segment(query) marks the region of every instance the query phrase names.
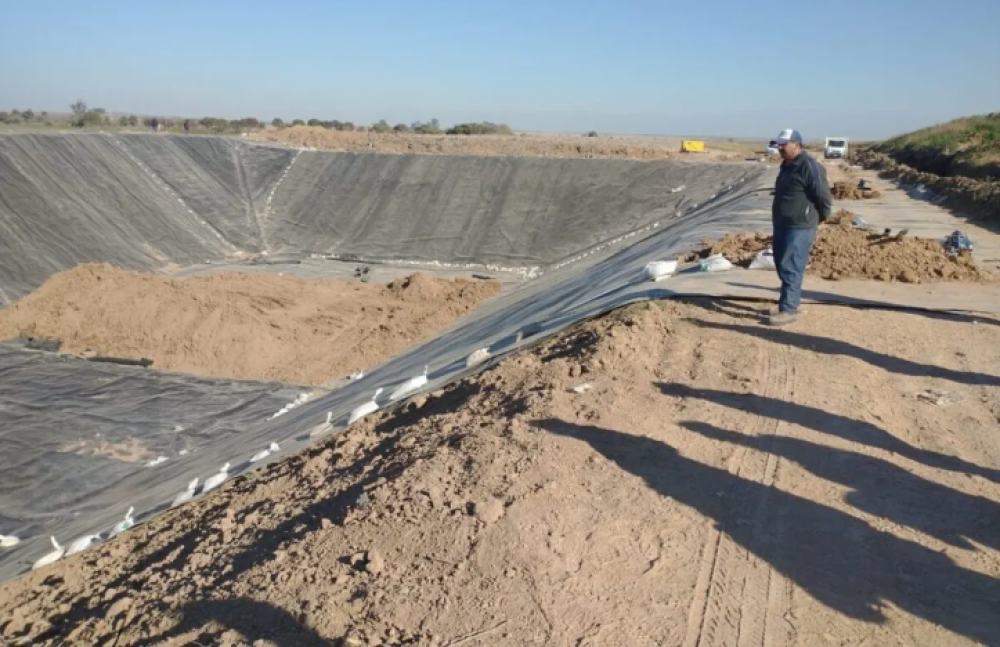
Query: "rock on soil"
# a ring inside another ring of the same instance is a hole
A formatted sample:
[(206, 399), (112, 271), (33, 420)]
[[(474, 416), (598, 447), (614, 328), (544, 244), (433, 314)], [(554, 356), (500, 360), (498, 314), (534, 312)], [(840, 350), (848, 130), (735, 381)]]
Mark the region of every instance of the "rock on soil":
[[(897, 240), (895, 231), (890, 236), (856, 228), (851, 225), (854, 214), (841, 210), (832, 223), (820, 227), (812, 251), (808, 273), (830, 280), (851, 279), (868, 279), (914, 283), (945, 281), (985, 282), (999, 280), (995, 273), (976, 264), (973, 255), (948, 256), (940, 241), (909, 236)], [(759, 251), (772, 247), (772, 236), (761, 232), (741, 232), (726, 235), (718, 241), (705, 241), (706, 250), (700, 255), (722, 254), (736, 265), (747, 267)]]
[(152, 359), (155, 368), (212, 376), (318, 385), (380, 363), (407, 348), (428, 339), (500, 291), (500, 284), (492, 281), (444, 280), (417, 273), (385, 286), (349, 280), (313, 279), (273, 274), (223, 273), (180, 279), (128, 271), (106, 264), (86, 264), (54, 275), (36, 291), (0, 312), (0, 340), (26, 336), (62, 340), (62, 352)]

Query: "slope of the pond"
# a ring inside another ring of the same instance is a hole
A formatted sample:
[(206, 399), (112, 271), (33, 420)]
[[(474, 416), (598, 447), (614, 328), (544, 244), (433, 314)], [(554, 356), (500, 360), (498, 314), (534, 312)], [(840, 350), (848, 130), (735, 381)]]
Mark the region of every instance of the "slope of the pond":
[(83, 262), (106, 261), (129, 269), (150, 270), (263, 253), (355, 255), (366, 259), (489, 264), (516, 267), (544, 267), (595, 245), (672, 218), (742, 180), (756, 180), (765, 170), (755, 165), (655, 161), (408, 156), (295, 151), (224, 138), (139, 135), (0, 135), (0, 305), (11, 303), (42, 284), (52, 274)]
[(67, 136), (18, 135), (0, 137), (0, 303), (10, 303), (41, 284), (49, 275), (87, 261), (107, 261), (132, 269), (153, 269), (169, 264), (187, 265), (237, 252), (237, 248), (223, 237), (213, 225), (188, 208), (151, 173), (145, 172), (114, 137), (101, 135)]
[(264, 229), (271, 251), (353, 255), (380, 260), (399, 259), (453, 263), (486, 263), (509, 267), (544, 267), (609, 239), (675, 217), (678, 212), (703, 203), (741, 179), (756, 179), (764, 170), (756, 165), (703, 163), (672, 160), (651, 161), (439, 156), (401, 156), (346, 153), (303, 152), (297, 157), (275, 194)]

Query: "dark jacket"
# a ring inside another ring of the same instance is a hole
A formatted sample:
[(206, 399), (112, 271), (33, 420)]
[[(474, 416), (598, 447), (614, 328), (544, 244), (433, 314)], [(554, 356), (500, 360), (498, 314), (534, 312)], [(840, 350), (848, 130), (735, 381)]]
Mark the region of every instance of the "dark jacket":
[(831, 215), (832, 200), (824, 168), (803, 150), (794, 160), (782, 163), (775, 187), (775, 192), (772, 210), (772, 220), (775, 227), (798, 229), (815, 228)]

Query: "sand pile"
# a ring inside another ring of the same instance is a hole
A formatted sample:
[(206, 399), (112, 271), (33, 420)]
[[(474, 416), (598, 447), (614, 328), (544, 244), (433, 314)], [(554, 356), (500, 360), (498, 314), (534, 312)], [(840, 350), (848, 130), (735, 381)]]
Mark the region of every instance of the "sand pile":
[(385, 286), (346, 280), (310, 279), (272, 274), (222, 273), (181, 280), (127, 271), (105, 264), (86, 264), (53, 276), (35, 292), (0, 312), (0, 340), (24, 336), (61, 339), (63, 352), (152, 359), (155, 368), (213, 376), (319, 385), (381, 362), (415, 344), (431, 338), (501, 289), (497, 282), (436, 279), (419, 273)]
[[(771, 627), (775, 644), (815, 644), (824, 635), (879, 645), (896, 638), (928, 645), (966, 645), (964, 635), (995, 643), (1000, 625), (996, 558), (964, 540), (997, 545), (997, 536), (982, 521), (1000, 502), (1000, 469), (1000, 455), (979, 440), (995, 423), (997, 398), (979, 397), (980, 389), (1000, 389), (1000, 379), (980, 373), (1000, 364), (1000, 327), (930, 319), (908, 314), (830, 308), (779, 338), (743, 320), (746, 306), (638, 305), (588, 323), (475, 377), (362, 423), (302, 454), (224, 485), (220, 491), (153, 520), (110, 543), (0, 587), (0, 637), (37, 645), (65, 638), (69, 644), (372, 645), (625, 645), (736, 644), (741, 626)], [(964, 398), (961, 424), (941, 439), (954, 412), (912, 396), (944, 375), (950, 398)], [(878, 358), (890, 350), (910, 354), (883, 367)], [(937, 379), (920, 368), (933, 364)]]
[[(948, 256), (940, 241), (906, 236), (899, 240), (894, 231), (890, 236), (856, 228), (850, 224), (854, 214), (842, 210), (837, 216), (836, 222), (819, 227), (816, 243), (813, 248), (808, 272), (831, 280), (859, 278), (914, 283), (945, 281), (993, 281), (998, 279), (993, 272), (977, 265), (972, 255)], [(736, 265), (747, 267), (759, 251), (771, 247), (771, 236), (761, 232), (740, 232), (727, 235), (717, 241), (705, 241), (706, 249), (701, 255), (722, 254)]]
[(863, 190), (855, 184), (847, 181), (836, 181), (831, 189), (832, 194), (834, 199), (841, 200), (851, 200), (874, 199), (881, 197), (881, 192), (875, 189)]

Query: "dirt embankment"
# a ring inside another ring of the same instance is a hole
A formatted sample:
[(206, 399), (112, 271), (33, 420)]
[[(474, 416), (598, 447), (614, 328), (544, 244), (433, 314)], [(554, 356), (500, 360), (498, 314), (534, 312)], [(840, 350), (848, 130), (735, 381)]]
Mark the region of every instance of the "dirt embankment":
[(907, 314), (824, 307), (822, 316), (804, 317), (792, 332), (772, 333), (753, 324), (745, 305), (703, 301), (635, 306), (584, 324), (477, 377), (362, 422), (300, 455), (230, 482), (213, 494), (164, 515), (106, 544), (0, 587), (0, 637), (29, 644), (147, 644), (456, 646), (736, 644), (742, 627), (767, 627), (774, 644), (915, 644), (952, 647), (1000, 641), (1000, 571), (998, 535), (985, 521), (1000, 511), (1000, 447), (990, 439), (1000, 412), (1000, 327)]
[(897, 162), (920, 171), (946, 177), (963, 177), (982, 180), (1000, 181), (1000, 112), (964, 117), (894, 137), (871, 146), (873, 150), (887, 155)]
[(212, 376), (318, 385), (377, 364), (409, 347), (430, 338), (501, 290), (497, 282), (437, 279), (418, 273), (385, 286), (345, 280), (311, 279), (271, 274), (222, 273), (182, 280), (127, 271), (107, 264), (86, 264), (55, 275), (33, 293), (0, 312), (0, 340), (26, 336), (61, 340), (63, 352), (152, 359), (156, 368)]
[[(852, 279), (868, 279), (914, 283), (945, 281), (995, 281), (1000, 279), (994, 272), (977, 265), (972, 255), (949, 256), (940, 241), (906, 236), (898, 238), (899, 231), (886, 234), (856, 228), (851, 224), (854, 214), (842, 210), (835, 217), (836, 222), (820, 227), (812, 251), (807, 272), (829, 280)], [(772, 236), (761, 232), (741, 232), (726, 235), (718, 241), (704, 241), (706, 249), (697, 256), (703, 257), (714, 254), (722, 254), (734, 264), (747, 268), (758, 252), (772, 247)]]
[(911, 185), (922, 185), (939, 195), (943, 195), (953, 199), (961, 205), (984, 213), (993, 218), (1000, 218), (1000, 181), (976, 179), (962, 176), (948, 177), (920, 171), (911, 167), (899, 163), (887, 154), (870, 149), (863, 149), (852, 154), (852, 161), (866, 168), (878, 170), (882, 177), (899, 179)]
[[(670, 137), (638, 136), (595, 136), (544, 134), (489, 135), (464, 136), (460, 135), (423, 135), (400, 133), (379, 133), (329, 130), (321, 127), (296, 126), (277, 130), (260, 132), (253, 135), (255, 140), (295, 146), (347, 152), (374, 152), (402, 154), (461, 155), (490, 156), (537, 156), (541, 157), (655, 159), (685, 157), (679, 152), (681, 139)], [(743, 160), (753, 148), (752, 144), (733, 142), (709, 142), (707, 151), (691, 157), (724, 160)]]

